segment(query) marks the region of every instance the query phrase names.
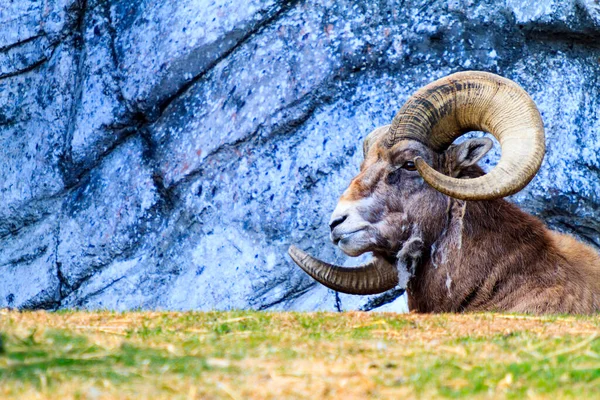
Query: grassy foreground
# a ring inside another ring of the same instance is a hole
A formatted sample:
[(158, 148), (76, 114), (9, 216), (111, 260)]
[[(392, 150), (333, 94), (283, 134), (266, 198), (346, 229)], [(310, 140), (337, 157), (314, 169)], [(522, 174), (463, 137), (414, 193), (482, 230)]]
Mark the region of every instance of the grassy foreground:
[(458, 315), (435, 315), (359, 313), (294, 313), (226, 312), (194, 313), (150, 312), (113, 313), (109, 312), (11, 312), (0, 309), (0, 328), (4, 349), (0, 356), (0, 398), (105, 399), (114, 398), (223, 399), (270, 398), (476, 398), (600, 398), (600, 317), (538, 317), (492, 314)]

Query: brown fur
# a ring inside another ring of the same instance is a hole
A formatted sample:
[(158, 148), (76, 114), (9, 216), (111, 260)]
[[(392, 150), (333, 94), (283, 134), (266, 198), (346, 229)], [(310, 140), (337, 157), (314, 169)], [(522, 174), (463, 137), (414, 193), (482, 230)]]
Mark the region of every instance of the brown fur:
[[(467, 202), (463, 224), (461, 249), (451, 246), (444, 262), (434, 267), (431, 254), (424, 256), (422, 264), (409, 284), (409, 309), (422, 312), (503, 311), (541, 313), (566, 313), (589, 314), (600, 310), (600, 257), (590, 248), (568, 236), (550, 231), (537, 219), (504, 200), (485, 202)], [(454, 241), (455, 237), (440, 237), (442, 241)], [(456, 224), (454, 212), (450, 222)]]
[(437, 154), (418, 142), (405, 139), (389, 150), (375, 145), (369, 151), (359, 173), (342, 197), (346, 202), (368, 198), (370, 206), (357, 211), (368, 224), (373, 244), (359, 252), (372, 251), (375, 256), (393, 259), (402, 251), (402, 246), (416, 238), (422, 243), (421, 253), (408, 285), (409, 309), (419, 312), (501, 311), (533, 313), (567, 313), (588, 314), (600, 311), (600, 257), (594, 249), (566, 235), (551, 231), (539, 220), (503, 199), (465, 202), (447, 197), (428, 186), (416, 172), (399, 168), (418, 154), (435, 168), (447, 174), (464, 178), (480, 176), (484, 172), (474, 164), (482, 157), (481, 150), (472, 151), (476, 145), (453, 146), (443, 154)]

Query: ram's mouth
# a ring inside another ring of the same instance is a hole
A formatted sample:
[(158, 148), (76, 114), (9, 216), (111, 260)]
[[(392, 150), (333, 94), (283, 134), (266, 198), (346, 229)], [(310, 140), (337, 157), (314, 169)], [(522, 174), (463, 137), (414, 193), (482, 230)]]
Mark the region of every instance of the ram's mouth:
[(331, 239), (334, 244), (337, 245), (341, 242), (348, 241), (351, 237), (360, 232), (365, 230), (367, 228), (361, 228), (348, 232), (343, 232), (339, 233), (334, 230), (331, 234)]

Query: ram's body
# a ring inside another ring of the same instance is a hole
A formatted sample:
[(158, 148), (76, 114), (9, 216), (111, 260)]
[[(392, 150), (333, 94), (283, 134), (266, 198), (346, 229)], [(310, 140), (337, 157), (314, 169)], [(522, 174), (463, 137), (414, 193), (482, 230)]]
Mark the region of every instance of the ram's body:
[[(566, 235), (551, 231), (539, 220), (502, 198), (521, 189), (534, 177), (542, 162), (545, 149), (544, 129), (539, 112), (530, 97), (514, 82), (489, 73), (467, 72), (452, 75), (426, 86), (413, 95), (396, 115), (391, 125), (377, 128), (364, 141), (364, 159), (359, 173), (342, 196), (331, 218), (331, 240), (351, 257), (372, 251), (373, 261), (354, 269), (327, 264), (292, 246), (289, 252), (295, 262), (318, 281), (333, 289), (354, 294), (373, 294), (404, 286), (408, 290), (409, 309), (420, 312), (500, 311), (539, 313), (600, 313), (600, 256), (594, 249)], [(452, 142), (470, 129), (491, 132), (502, 145), (502, 156), (497, 166), (486, 175), (476, 164), (494, 144), (488, 139), (472, 139), (455, 146)]]
[(502, 311), (540, 313), (568, 313), (587, 314), (600, 311), (600, 257), (596, 251), (571, 237), (548, 229), (540, 220), (524, 212), (514, 205), (502, 199), (487, 201), (462, 201), (450, 199), (451, 205), (444, 226), (438, 226), (440, 235), (431, 247), (424, 250), (420, 263), (408, 285), (409, 310), (422, 312)]

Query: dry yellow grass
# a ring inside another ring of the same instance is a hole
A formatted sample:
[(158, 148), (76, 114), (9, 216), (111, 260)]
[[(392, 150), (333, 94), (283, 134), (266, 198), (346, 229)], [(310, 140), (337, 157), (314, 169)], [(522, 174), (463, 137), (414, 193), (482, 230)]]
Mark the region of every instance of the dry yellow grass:
[(453, 315), (386, 314), (378, 313), (300, 313), (222, 312), (200, 313), (152, 312), (113, 313), (109, 312), (13, 312), (0, 310), (0, 330), (4, 338), (4, 354), (0, 355), (0, 398), (60, 399), (81, 398), (108, 399), (177, 399), (386, 398), (575, 398), (589, 398), (600, 395), (600, 317), (541, 317), (493, 314)]

